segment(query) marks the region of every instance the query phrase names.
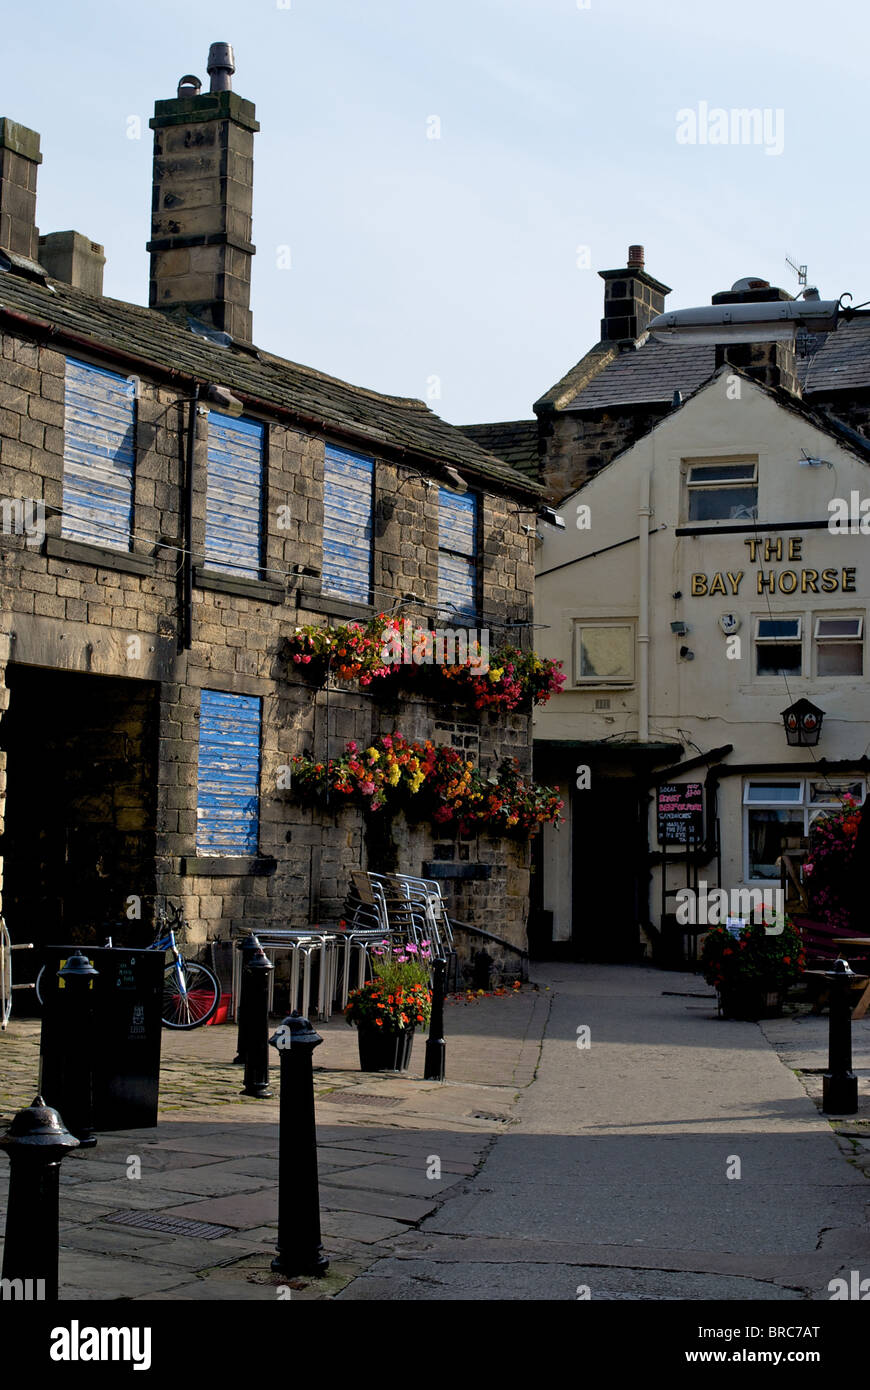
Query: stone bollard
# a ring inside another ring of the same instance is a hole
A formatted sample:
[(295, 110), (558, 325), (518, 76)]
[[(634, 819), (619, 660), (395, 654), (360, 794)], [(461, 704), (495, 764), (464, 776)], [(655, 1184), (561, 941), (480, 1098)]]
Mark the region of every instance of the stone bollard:
[(240, 980), (240, 986), (236, 1020), (237, 1026), (237, 1051), (232, 1064), (243, 1065), (245, 1060), (244, 1051), (244, 1011), (245, 969), (247, 962), (255, 954), (262, 949), (258, 940), (254, 933), (250, 932), (236, 947), (241, 953)]
[(318, 1172), (313, 1083), (313, 1049), (324, 1041), (307, 1020), (294, 1011), (282, 1024), (269, 1041), (280, 1052), (279, 1176), (278, 1253), (271, 1266), (273, 1271), (288, 1275), (323, 1276), (330, 1265), (321, 1242)]
[(56, 1110), (47, 1106), (41, 1096), (37, 1096), (29, 1107), (17, 1113), (0, 1143), (9, 1157), (11, 1166), (2, 1279), (22, 1281), (22, 1297), (56, 1302), (58, 1297), (59, 1197), (59, 1168), (61, 1160), (80, 1143), (67, 1129)]
[(847, 961), (838, 958), (832, 970), (824, 973), (829, 982), (829, 1050), (828, 1069), (823, 1076), (823, 1113), (856, 1114), (858, 1107), (858, 1082), (852, 1070), (851, 1034), (851, 1010), (849, 1000), (849, 985), (866, 978), (852, 972)]
[(244, 999), (243, 1057), (244, 1063), (244, 1085), (242, 1094), (258, 1098), (271, 1098), (272, 1093), (269, 1087), (269, 1055), (268, 1014), (269, 982), (273, 967), (258, 943), (256, 950), (249, 952), (245, 962), (241, 992)]
[(434, 963), (434, 972), (432, 1008), (429, 1033), (426, 1044), (424, 1066), (424, 1079), (445, 1081), (446, 1044), (443, 1036), (444, 1026), (445, 960), (436, 959)]

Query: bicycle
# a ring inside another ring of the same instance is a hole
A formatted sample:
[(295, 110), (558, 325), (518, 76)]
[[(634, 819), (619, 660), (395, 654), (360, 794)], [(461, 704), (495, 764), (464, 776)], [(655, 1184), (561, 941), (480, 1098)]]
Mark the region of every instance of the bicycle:
[[(187, 923), (182, 920), (180, 907), (157, 913), (158, 935), (147, 949), (172, 953), (172, 959), (165, 969), (162, 1010), (162, 1022), (165, 1027), (180, 1030), (189, 1030), (203, 1026), (214, 1016), (220, 1001), (221, 992), (219, 982), (211, 970), (203, 964), (185, 959), (176, 943), (175, 928), (186, 929)], [(45, 967), (37, 975), (36, 990), (38, 1001), (43, 1004), (41, 985)], [(112, 948), (112, 936), (105, 943), (107, 947)]]
[(33, 949), (33, 943), (12, 943), (4, 918), (0, 917), (0, 1031), (5, 1031), (11, 1014), (12, 992), (17, 989), (28, 989), (33, 987), (33, 983), (12, 984), (12, 951), (19, 949)]

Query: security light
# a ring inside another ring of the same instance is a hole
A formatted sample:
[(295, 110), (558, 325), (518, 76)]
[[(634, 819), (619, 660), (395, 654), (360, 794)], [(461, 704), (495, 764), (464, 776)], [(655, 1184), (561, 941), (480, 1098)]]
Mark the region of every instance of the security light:
[(558, 529), (565, 529), (566, 524), (564, 519), (551, 507), (547, 506), (541, 506), (537, 514), (539, 519), (552, 526)]
[(226, 388), (212, 383), (207, 386), (204, 394), (206, 400), (229, 415), (237, 418), (242, 415), (244, 408), (244, 403)]
[(468, 490), (467, 484), (457, 471), (453, 466), (445, 466), (444, 470), (447, 480), (443, 485), (451, 491), (463, 496)]

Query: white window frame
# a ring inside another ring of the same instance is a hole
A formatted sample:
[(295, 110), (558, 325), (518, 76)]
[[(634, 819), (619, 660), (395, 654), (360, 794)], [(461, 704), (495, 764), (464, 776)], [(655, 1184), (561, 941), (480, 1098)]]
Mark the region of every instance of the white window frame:
[[(793, 821), (803, 821), (803, 837), (807, 837), (811, 823), (821, 814), (826, 814), (840, 805), (841, 800), (834, 797), (828, 802), (812, 801), (812, 788), (825, 781), (842, 788), (844, 793), (856, 783), (860, 789), (858, 804), (862, 805), (867, 795), (867, 782), (860, 774), (853, 777), (839, 776), (828, 779), (812, 775), (793, 778), (784, 774), (776, 778), (750, 777), (744, 780), (742, 801), (743, 809), (742, 824), (743, 844), (742, 849), (743, 883), (757, 885), (771, 884), (772, 879), (750, 878), (750, 857), (749, 814), (754, 810), (785, 810), (791, 812)], [(795, 798), (788, 800), (749, 796), (752, 788), (763, 790), (765, 786), (791, 785), (797, 788)]]
[[(821, 680), (854, 680), (862, 678), (866, 664), (865, 649), (864, 619), (863, 614), (828, 612), (814, 615), (813, 630), (813, 653), (814, 675)], [(846, 645), (859, 647), (862, 669), (860, 673), (819, 673), (818, 668), (819, 646)], [(826, 621), (853, 622), (858, 626), (854, 634), (825, 635), (819, 632), (820, 625)]]
[[(735, 519), (730, 517), (709, 518), (700, 520), (691, 518), (691, 498), (694, 491), (727, 491), (754, 487), (756, 497), (754, 515), (758, 516), (758, 458), (754, 456), (728, 456), (720, 458), (693, 458), (684, 460), (686, 497), (685, 512), (686, 522), (693, 525), (707, 525), (714, 527), (733, 523)], [(752, 476), (738, 479), (716, 478), (717, 471), (734, 468), (752, 469)]]
[[(636, 625), (633, 619), (595, 619), (589, 620), (575, 619), (574, 624), (573, 676), (575, 687), (582, 688), (592, 687), (599, 689), (611, 687), (625, 689), (633, 687), (636, 682)], [(580, 665), (581, 631), (592, 628), (625, 629), (629, 632), (631, 663), (631, 674), (627, 677), (618, 677), (580, 676)]]
[[(806, 663), (803, 620), (802, 615), (763, 614), (755, 616), (754, 647), (763, 646), (799, 646), (801, 654), (800, 670), (792, 673), (796, 676), (803, 675)], [(796, 624), (796, 634), (790, 638), (782, 635), (774, 636), (761, 636), (761, 624), (770, 621), (783, 623), (791, 622)], [(766, 673), (758, 672), (757, 652), (753, 649), (753, 680), (781, 680), (782, 676), (774, 672)]]

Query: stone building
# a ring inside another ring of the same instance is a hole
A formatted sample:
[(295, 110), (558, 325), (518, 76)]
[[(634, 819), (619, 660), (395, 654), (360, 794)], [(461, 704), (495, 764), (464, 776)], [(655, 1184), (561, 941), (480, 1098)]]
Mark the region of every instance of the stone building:
[[(791, 391), (818, 411), (863, 433), (870, 424), (870, 321), (857, 319), (829, 334), (800, 334), (795, 346), (781, 343), (727, 346), (666, 344), (651, 339), (646, 330), (653, 317), (675, 306), (664, 302), (673, 291), (646, 271), (644, 247), (631, 246), (625, 267), (599, 271), (605, 288), (599, 339), (564, 376), (534, 403), (534, 419), (463, 426), (469, 437), (545, 485), (549, 500), (557, 504), (670, 413), (676, 393), (684, 400), (726, 360), (767, 384)], [(710, 298), (714, 305), (791, 300), (791, 294), (758, 278), (748, 277)]]
[[(568, 819), (557, 837), (544, 830), (540, 906), (550, 917), (556, 949), (598, 959), (635, 959), (642, 946), (672, 960), (695, 938), (679, 926), (705, 928), (701, 912), (678, 923), (676, 892), (689, 888), (699, 904), (721, 888), (739, 917), (763, 900), (775, 911), (783, 854), (805, 849), (811, 821), (850, 796), (863, 803), (870, 771), (866, 628), (870, 581), (861, 515), (870, 511), (870, 442), (789, 394), (725, 363), (684, 402), (562, 503), (565, 530), (546, 537), (536, 576), (536, 612), (546, 628), (538, 645), (570, 671), (563, 691), (535, 719), (535, 765), (539, 777), (559, 777)], [(785, 712), (808, 700), (810, 721), (802, 741)]]
[[(599, 340), (534, 406), (534, 419), (464, 426), (466, 435), (543, 484), (566, 529), (547, 532), (536, 566), (536, 610), (542, 654), (563, 660), (568, 677), (562, 692), (535, 720), (534, 766), (540, 780), (560, 783), (568, 824), (537, 841), (531, 917), (537, 950), (627, 961), (656, 945), (674, 913), (674, 890), (690, 876), (740, 892), (777, 883), (779, 853), (805, 841), (811, 819), (847, 791), (863, 800), (868, 769), (866, 618), (869, 578), (861, 564), (867, 532), (828, 531), (827, 501), (867, 498), (870, 455), (870, 320), (857, 318), (828, 333), (798, 332), (794, 341), (686, 345), (656, 341), (646, 330), (672, 293), (646, 270), (643, 247), (631, 246), (624, 268), (598, 272), (606, 284)], [(688, 864), (675, 845), (658, 840), (660, 788), (701, 786), (701, 813), (683, 808), (704, 836)], [(818, 704), (826, 714), (819, 752), (786, 745), (781, 712), (800, 696)], [(714, 305), (786, 302), (793, 296), (757, 277), (746, 277), (711, 297)], [(741, 659), (726, 660), (722, 618), (743, 646)]]
[[(516, 638), (530, 630), (538, 485), (411, 399), (388, 397), (256, 348), (250, 305), (254, 106), (231, 90), (232, 57), (219, 44), (210, 55), (211, 90), (183, 78), (176, 97), (156, 102), (149, 308), (102, 296), (103, 247), (74, 231), (39, 236), (35, 209), (40, 137), (8, 119), (0, 122), (0, 699), (3, 910), (14, 939), (93, 940), (107, 922), (129, 918), (129, 944), (146, 943), (156, 903), (181, 904), (195, 944), (243, 928), (328, 921), (338, 917), (351, 868), (371, 866), (384, 847), (369, 841), (362, 812), (305, 810), (281, 784), (280, 770), (300, 751), (324, 757), (398, 727), (409, 737), (457, 743), (487, 767), (512, 754), (530, 770), (530, 715), (496, 716), (408, 697), (387, 708), (358, 686), (307, 681), (286, 657), (286, 641), (301, 623), (336, 623), (388, 612), (424, 622), (439, 614)], [(397, 832), (399, 868), (444, 877), (456, 915), (523, 945), (528, 901), (529, 846), (486, 836), (457, 838), (419, 827)]]

